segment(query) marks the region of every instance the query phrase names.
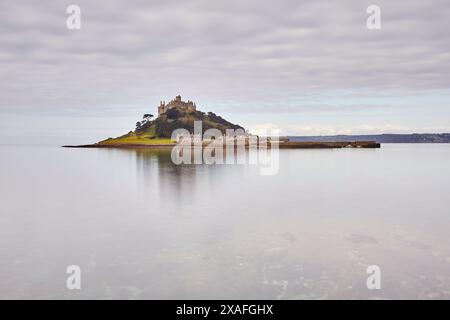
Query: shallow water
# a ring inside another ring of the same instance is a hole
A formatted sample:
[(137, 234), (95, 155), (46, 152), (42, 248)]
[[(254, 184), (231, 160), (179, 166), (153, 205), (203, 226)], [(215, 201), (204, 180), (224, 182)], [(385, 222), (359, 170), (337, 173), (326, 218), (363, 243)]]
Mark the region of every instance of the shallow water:
[[(306, 150), (280, 150), (279, 173), (272, 176), (262, 176), (257, 165), (173, 165), (168, 151), (96, 149), (67, 149), (48, 146), (1, 146), (0, 169), (0, 298), (127, 299), (321, 299), (354, 298), (361, 299), (450, 298), (450, 212), (448, 202), (450, 191), (450, 145), (384, 144), (381, 149)], [(82, 290), (66, 290), (67, 265), (79, 265), (82, 271)], [(381, 290), (367, 290), (367, 265), (378, 265), (381, 270)]]

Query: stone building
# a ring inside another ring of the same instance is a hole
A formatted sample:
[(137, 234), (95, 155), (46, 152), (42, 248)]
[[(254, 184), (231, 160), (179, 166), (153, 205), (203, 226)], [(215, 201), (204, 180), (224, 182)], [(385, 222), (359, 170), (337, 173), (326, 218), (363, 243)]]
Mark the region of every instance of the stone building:
[(186, 102), (181, 100), (181, 96), (177, 95), (173, 100), (166, 104), (165, 101), (161, 101), (159, 106), (158, 109), (158, 116), (160, 116), (166, 113), (169, 109), (176, 108), (180, 110), (181, 111), (188, 112), (192, 112), (196, 111), (196, 104), (193, 102), (189, 100)]

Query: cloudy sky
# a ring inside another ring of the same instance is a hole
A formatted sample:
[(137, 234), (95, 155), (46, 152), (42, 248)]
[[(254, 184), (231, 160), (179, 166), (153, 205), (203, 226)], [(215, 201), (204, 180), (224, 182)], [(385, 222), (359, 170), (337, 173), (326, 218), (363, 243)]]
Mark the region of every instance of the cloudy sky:
[[(160, 100), (169, 100), (178, 94), (197, 103), (199, 109), (218, 113), (230, 120), (251, 129), (266, 126), (278, 127), (283, 134), (310, 135), (344, 133), (416, 132), (450, 132), (450, 0), (353, 1), (316, 1), (282, 0), (267, 2), (253, 0), (143, 1), (91, 1), (79, 0), (43, 1), (19, 0), (0, 2), (0, 137), (30, 136), (39, 137), (63, 136), (84, 138), (91, 142), (130, 130), (143, 113), (155, 113)], [(66, 28), (67, 8), (71, 3), (81, 7), (81, 30), (70, 30)], [(381, 8), (381, 30), (370, 30), (366, 28), (367, 6), (375, 4)]]

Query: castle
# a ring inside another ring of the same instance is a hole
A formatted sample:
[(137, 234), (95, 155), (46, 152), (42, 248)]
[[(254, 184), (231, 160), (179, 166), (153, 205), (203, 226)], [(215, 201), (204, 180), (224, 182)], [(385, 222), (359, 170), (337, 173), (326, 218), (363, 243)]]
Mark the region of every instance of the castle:
[(176, 108), (182, 110), (180, 111), (189, 112), (195, 112), (196, 110), (196, 104), (193, 102), (189, 100), (186, 102), (181, 100), (181, 96), (177, 95), (174, 100), (171, 100), (167, 105), (164, 100), (160, 102), (160, 106), (158, 108), (158, 116), (160, 116), (166, 113), (169, 109)]

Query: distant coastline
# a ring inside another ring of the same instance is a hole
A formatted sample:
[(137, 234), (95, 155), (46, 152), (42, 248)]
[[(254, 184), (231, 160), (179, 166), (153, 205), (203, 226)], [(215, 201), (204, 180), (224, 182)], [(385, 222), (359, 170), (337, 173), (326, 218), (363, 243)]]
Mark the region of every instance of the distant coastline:
[(390, 134), (368, 135), (338, 135), (316, 136), (288, 136), (290, 141), (305, 142), (334, 142), (357, 141), (375, 141), (379, 143), (450, 143), (450, 133), (431, 134), (425, 133), (415, 133), (411, 134)]

